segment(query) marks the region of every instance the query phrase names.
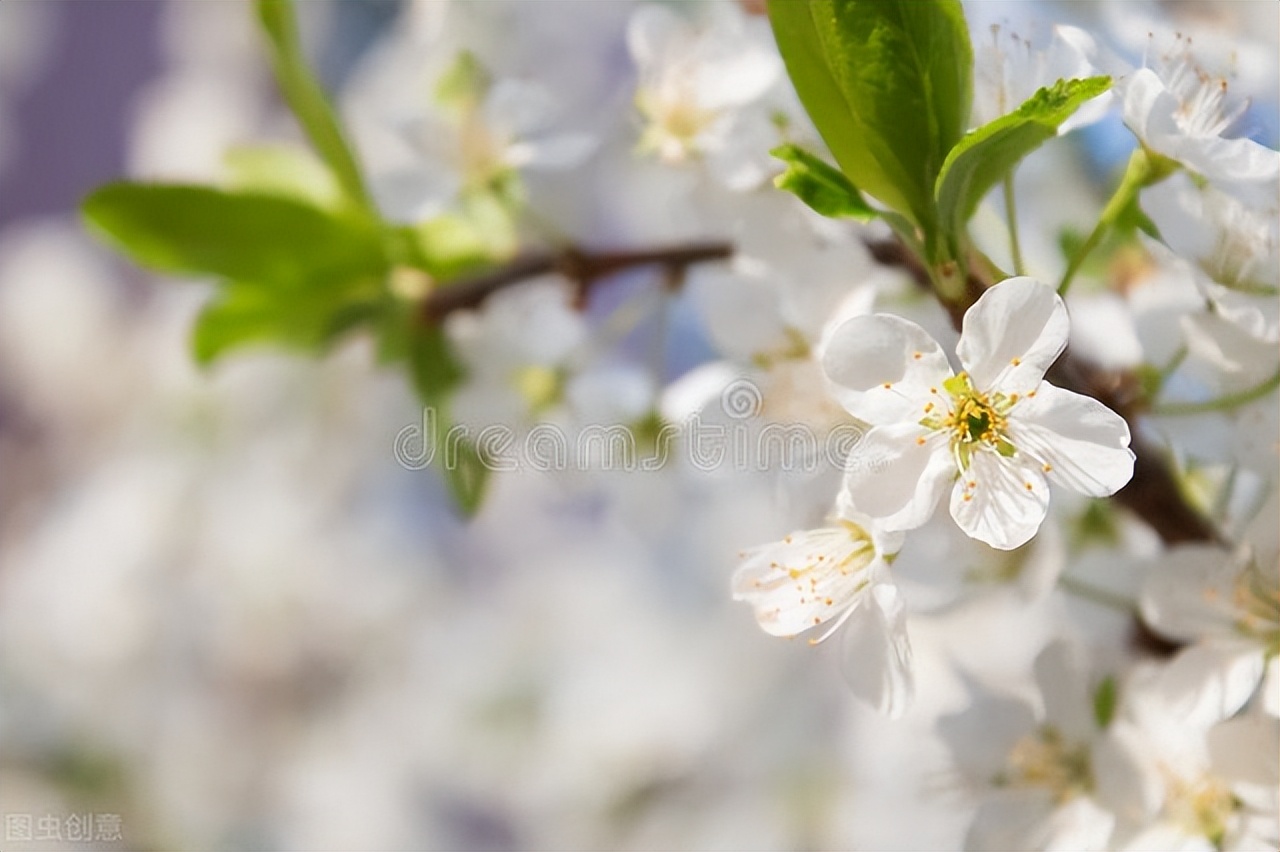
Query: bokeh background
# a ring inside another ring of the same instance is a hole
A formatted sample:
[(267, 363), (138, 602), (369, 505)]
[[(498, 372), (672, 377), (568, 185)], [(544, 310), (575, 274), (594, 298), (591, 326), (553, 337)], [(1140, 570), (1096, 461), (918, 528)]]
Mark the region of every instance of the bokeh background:
[[(954, 848), (963, 832), (967, 805), (949, 790), (946, 755), (924, 717), (892, 726), (855, 702), (838, 675), (838, 648), (771, 641), (727, 592), (737, 550), (789, 530), (795, 515), (768, 481), (655, 475), (502, 475), (477, 519), (459, 521), (432, 472), (404, 470), (391, 453), (395, 435), (421, 415), (401, 377), (378, 371), (367, 343), (355, 341), (319, 362), (273, 352), (240, 354), (204, 372), (192, 365), (185, 336), (208, 285), (152, 279), (83, 234), (74, 206), (93, 185), (123, 175), (206, 180), (216, 175), (222, 150), (236, 142), (297, 136), (272, 87), (247, 5), (238, 1), (0, 2), (0, 814), (56, 818), (59, 841), (6, 842), (4, 849)], [(394, 82), (388, 40), (447, 28), (513, 73), (549, 78), (584, 115), (601, 102), (626, 108), (630, 70), (622, 35), (631, 6), (621, 2), (455, 3), (339, 0), (301, 3), (305, 36), (329, 89), (373, 92)], [(971, 4), (974, 29), (1006, 18), (1092, 25), (1137, 60), (1149, 26), (1180, 27), (1240, 53), (1241, 89), (1257, 98), (1242, 131), (1275, 148), (1278, 8), (1274, 3)], [(941, 635), (971, 670), (1024, 671), (1052, 620), (1041, 605), (995, 624), (981, 603), (912, 623), (926, 707), (936, 715), (964, 700), (956, 671), (933, 664)], [(1133, 144), (1116, 124), (1090, 129), (1083, 173), (1102, 183)], [(677, 374), (710, 354), (686, 307), (676, 304), (668, 365)], [(118, 815), (122, 841), (72, 837), (70, 817)], [(645, 227), (617, 219), (611, 236), (643, 235)], [(608, 198), (618, 187), (601, 184), (576, 189)]]

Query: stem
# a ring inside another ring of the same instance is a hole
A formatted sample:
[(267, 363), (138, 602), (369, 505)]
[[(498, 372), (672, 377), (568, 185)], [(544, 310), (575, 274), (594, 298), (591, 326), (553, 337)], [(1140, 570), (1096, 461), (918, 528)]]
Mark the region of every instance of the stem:
[(1120, 184), (1104, 208), (1094, 229), (1072, 258), (1058, 287), (1059, 296), (1065, 296), (1076, 274), (1085, 261), (1136, 198), (1141, 189), (1154, 183), (1168, 175), (1155, 167), (1145, 150), (1140, 147), (1132, 155)]
[(1138, 610), (1136, 603), (1120, 595), (1068, 576), (1063, 575), (1058, 578), (1058, 585), (1063, 591), (1096, 604), (1123, 612), (1136, 614)]
[(1157, 404), (1150, 407), (1150, 413), (1159, 416), (1181, 416), (1229, 410), (1265, 397), (1280, 386), (1280, 369), (1278, 371), (1254, 387), (1201, 402), (1190, 402)]
[(282, 94), (313, 146), (331, 170), (348, 201), (358, 208), (373, 213), (373, 208), (356, 161), (339, 125), (327, 96), (307, 64), (302, 52), (293, 5), (289, 0), (257, 0), (258, 19), (269, 41), (272, 70)]
[(1021, 249), (1013, 177), (1014, 172), (1010, 171), (1003, 180), (1003, 194), (1014, 270), (1017, 275), (1025, 275), (1025, 268)]
[(677, 272), (697, 263), (728, 259), (733, 253), (732, 245), (722, 242), (704, 242), (641, 250), (591, 253), (571, 247), (554, 253), (532, 253), (519, 256), (506, 265), (487, 273), (450, 283), (432, 292), (422, 304), (421, 315), (427, 322), (437, 322), (453, 311), (477, 306), (492, 294), (539, 275), (558, 272), (576, 283), (583, 295), (594, 282), (618, 272), (637, 267), (658, 265)]

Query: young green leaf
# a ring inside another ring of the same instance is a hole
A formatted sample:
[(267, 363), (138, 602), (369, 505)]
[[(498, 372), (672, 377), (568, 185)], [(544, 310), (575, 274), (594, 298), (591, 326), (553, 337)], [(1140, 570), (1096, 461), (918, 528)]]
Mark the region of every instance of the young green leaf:
[(787, 144), (771, 150), (771, 155), (787, 163), (787, 169), (774, 179), (774, 186), (791, 192), (812, 209), (822, 215), (834, 218), (851, 218), (864, 223), (878, 217), (878, 212), (868, 204), (859, 191), (844, 174), (815, 155), (794, 144)]
[(381, 274), (384, 262), (378, 235), (367, 223), (333, 214), (288, 198), (268, 194), (227, 192), (208, 187), (118, 182), (106, 185), (93, 192), (83, 203), (82, 211), (89, 225), (140, 265), (164, 272), (215, 276), (283, 287), (315, 286), (315, 282)]
[(434, 456), (448, 491), (461, 512), (467, 516), (474, 514), (482, 501), (490, 470), (469, 437), (451, 433), (452, 419), (449, 413), (450, 393), (463, 377), (462, 367), (453, 354), (441, 327), (414, 323), (409, 330), (408, 354), (410, 373), (422, 404), (433, 408), (436, 414), (438, 427), (431, 437), (436, 443)]
[(357, 164), (325, 93), (306, 63), (299, 40), (293, 6), (290, 0), (257, 0), (257, 10), (260, 23), (268, 38), (272, 67), (281, 92), (315, 149), (332, 171), (344, 194), (357, 208), (371, 211), (372, 207)]
[(934, 218), (933, 187), (947, 153), (962, 136), (972, 100), (972, 47), (959, 0), (769, 0), (769, 13), (778, 45), (800, 99), (846, 176), (864, 191), (932, 232)]
[(376, 318), (380, 309), (376, 286), (373, 281), (347, 292), (324, 291), (313, 294), (296, 291), (285, 291), (251, 282), (231, 282), (220, 287), (216, 296), (199, 314), (192, 332), (192, 351), (197, 362), (205, 366), (232, 350), (251, 345), (267, 344), (313, 353), (323, 352), (336, 338), (357, 325)]
[(1015, 111), (967, 134), (949, 153), (937, 181), (937, 201), (941, 227), (952, 239), (957, 239), (984, 196), (1026, 156), (1057, 134), (1058, 127), (1088, 101), (1106, 91), (1112, 85), (1109, 76), (1083, 79), (1061, 80), (1050, 87), (1042, 88)]
[(290, 198), (326, 210), (334, 210), (341, 206), (341, 190), (329, 169), (310, 151), (299, 146), (273, 145), (254, 145), (233, 147), (224, 156), (223, 161), (228, 173), (227, 188), (233, 191), (274, 195)]

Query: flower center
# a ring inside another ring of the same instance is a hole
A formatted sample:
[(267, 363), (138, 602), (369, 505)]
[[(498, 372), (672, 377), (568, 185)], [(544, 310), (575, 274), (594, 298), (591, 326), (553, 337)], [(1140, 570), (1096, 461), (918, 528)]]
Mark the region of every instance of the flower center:
[(973, 452), (984, 446), (990, 447), (1007, 457), (1014, 455), (1015, 449), (1005, 436), (1008, 413), (1017, 399), (1016, 395), (1006, 396), (1001, 393), (991, 394), (975, 390), (967, 373), (961, 373), (946, 380), (942, 385), (948, 396), (942, 400), (947, 411), (939, 411), (932, 402), (927, 404), (920, 424), (932, 430), (949, 433), (951, 449), (961, 472), (968, 469)]
[(998, 786), (1029, 787), (1042, 787), (1052, 792), (1060, 804), (1093, 788), (1092, 770), (1087, 744), (1068, 744), (1057, 729), (1047, 724), (1037, 731), (1018, 741), (1010, 752), (1005, 771), (995, 779)]
[(1179, 103), (1173, 117), (1180, 130), (1189, 136), (1198, 137), (1219, 136), (1233, 124), (1247, 108), (1247, 102), (1239, 104), (1229, 112), (1224, 110), (1228, 83), (1224, 78), (1212, 76), (1193, 62), (1187, 44), (1180, 44), (1181, 53), (1163, 57), (1166, 84)]
[(1192, 780), (1175, 777), (1170, 778), (1166, 803), (1168, 814), (1172, 821), (1188, 833), (1205, 837), (1216, 846), (1221, 846), (1226, 833), (1229, 819), (1240, 807), (1240, 802), (1220, 779), (1208, 775)]
[(564, 375), (553, 368), (539, 365), (528, 365), (516, 371), (511, 378), (512, 384), (527, 404), (532, 415), (542, 413), (557, 403), (561, 398), (564, 381)]
[(506, 168), (503, 160), (504, 142), (491, 128), (486, 125), (476, 111), (470, 111), (463, 119), (459, 130), (458, 151), (460, 171), (469, 186), (482, 186), (489, 183)]
[(640, 150), (656, 152), (663, 161), (669, 164), (680, 163), (698, 154), (698, 138), (717, 118), (716, 112), (700, 107), (686, 85), (665, 88), (669, 91), (655, 90), (642, 91), (636, 98), (639, 111), (650, 121), (639, 143)]

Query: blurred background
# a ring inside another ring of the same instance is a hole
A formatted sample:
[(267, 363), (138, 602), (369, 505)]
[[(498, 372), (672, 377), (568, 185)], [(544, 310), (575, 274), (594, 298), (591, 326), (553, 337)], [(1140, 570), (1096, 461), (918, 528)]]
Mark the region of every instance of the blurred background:
[[(0, 805), (7, 849), (953, 848), (964, 830), (966, 805), (948, 793), (945, 752), (923, 718), (891, 726), (851, 699), (837, 672), (838, 648), (772, 641), (727, 591), (738, 550), (792, 528), (769, 482), (654, 475), (500, 475), (480, 516), (459, 521), (432, 471), (405, 471), (391, 453), (396, 433), (422, 416), (400, 376), (378, 371), (367, 343), (355, 340), (320, 362), (274, 352), (239, 354), (203, 372), (193, 365), (186, 336), (209, 285), (152, 278), (85, 236), (74, 209), (89, 188), (122, 175), (210, 181), (231, 143), (297, 136), (273, 89), (247, 5), (238, 1), (0, 2)], [(466, 3), (336, 0), (301, 4), (305, 36), (328, 88), (371, 92), (396, 82), (385, 69), (414, 58), (413, 43), (447, 26), (514, 72), (549, 78), (583, 114), (598, 102), (627, 105), (631, 73), (623, 36), (629, 3)], [(974, 32), (1003, 19), (1075, 22), (1102, 30), (1136, 62), (1149, 26), (1181, 27), (1238, 52), (1243, 91), (1259, 96), (1244, 132), (1275, 147), (1277, 7), (1270, 3), (1127, 3), (971, 5)], [(940, 635), (971, 666), (1024, 671), (1047, 627), (1042, 608), (993, 626), (980, 604), (912, 624), (926, 707), (935, 715), (962, 701), (956, 674), (935, 663)], [(1106, 123), (1088, 132), (1089, 172), (1101, 183), (1128, 156), (1123, 129)], [(700, 333), (677, 323), (671, 362), (688, 367), (707, 355)], [(1027, 638), (991, 659), (993, 630)], [(566, 43), (591, 49), (558, 63)], [(644, 234), (614, 221), (614, 235)]]

